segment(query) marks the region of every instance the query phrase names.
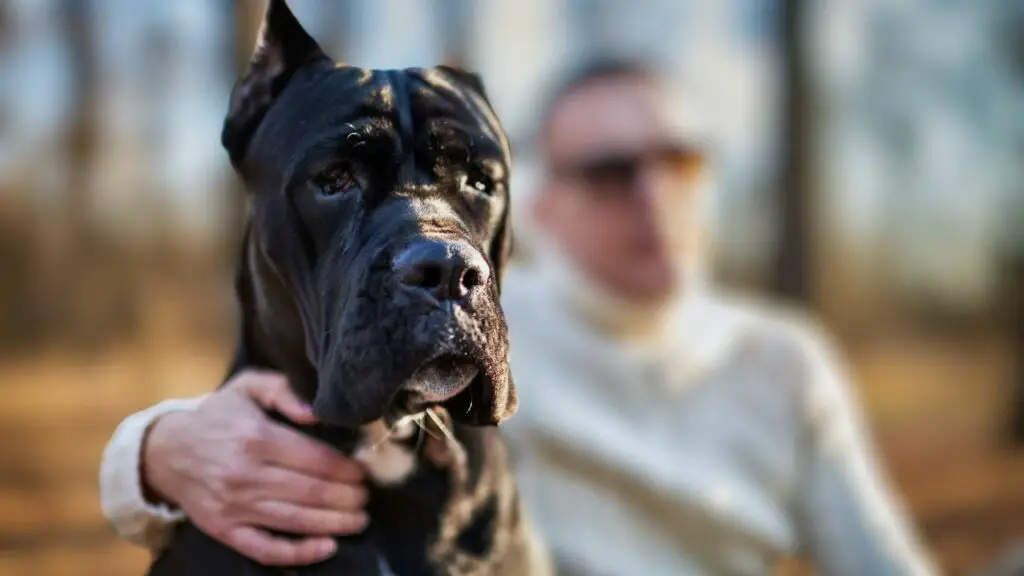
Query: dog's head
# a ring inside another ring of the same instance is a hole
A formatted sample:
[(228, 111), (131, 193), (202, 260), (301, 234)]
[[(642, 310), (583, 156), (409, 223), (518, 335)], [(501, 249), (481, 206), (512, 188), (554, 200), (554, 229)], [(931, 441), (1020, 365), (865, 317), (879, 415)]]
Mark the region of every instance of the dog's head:
[(233, 90), (221, 139), (251, 196), (248, 263), (279, 289), (258, 306), (267, 332), (300, 336), (304, 355), (316, 372), (313, 410), (324, 423), (353, 427), (383, 417), (390, 420), (438, 403), (446, 406), (454, 418), (472, 424), (494, 425), (515, 411), (516, 399), (507, 364), (508, 346), (506, 327), (498, 301), (500, 277), (511, 247), (508, 220), (509, 144), (476, 76), (448, 67), (386, 71), (370, 70), (334, 63), (305, 31), (282, 0), (270, 0), (250, 68)]

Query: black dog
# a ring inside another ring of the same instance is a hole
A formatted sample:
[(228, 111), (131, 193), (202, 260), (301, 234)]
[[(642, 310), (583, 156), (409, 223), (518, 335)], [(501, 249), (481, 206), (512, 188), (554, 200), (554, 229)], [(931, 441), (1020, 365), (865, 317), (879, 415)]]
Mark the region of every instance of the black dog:
[[(321, 424), (304, 431), (366, 460), (372, 478), (369, 528), (357, 537), (338, 537), (339, 554), (319, 565), (285, 569), (259, 566), (185, 523), (149, 571), (153, 576), (264, 574), (398, 575), (527, 574), (528, 538), (496, 425), (515, 411), (516, 399), (507, 364), (508, 341), (498, 297), (500, 276), (511, 247), (508, 220), (509, 145), (476, 76), (447, 67), (378, 72), (334, 63), (303, 29), (282, 0), (271, 0), (250, 69), (233, 90), (221, 140), (252, 198), (237, 287), (242, 323), (238, 352), (230, 373), (252, 366), (285, 371), (297, 392), (311, 402)], [(438, 442), (408, 424), (427, 413), (432, 434), (454, 431), (448, 442)]]

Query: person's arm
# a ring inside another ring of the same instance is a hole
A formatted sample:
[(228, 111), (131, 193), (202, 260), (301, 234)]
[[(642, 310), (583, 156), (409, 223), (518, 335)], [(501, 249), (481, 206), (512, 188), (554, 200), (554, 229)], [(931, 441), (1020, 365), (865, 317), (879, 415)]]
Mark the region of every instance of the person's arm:
[(153, 501), (143, 483), (141, 471), (141, 457), (144, 440), (153, 423), (166, 414), (182, 410), (195, 410), (206, 395), (188, 399), (166, 400), (128, 417), (118, 426), (103, 453), (100, 470), (100, 493), (102, 510), (118, 535), (133, 543), (155, 552), (165, 548), (175, 524), (184, 518), (184, 512), (166, 502)]
[[(172, 538), (174, 524), (186, 516), (207, 534), (244, 555), (268, 565), (310, 564), (331, 557), (335, 549), (334, 535), (360, 532), (367, 523), (362, 467), (330, 447), (271, 420), (263, 410), (272, 410), (301, 425), (316, 422), (309, 407), (295, 397), (283, 376), (247, 370), (215, 392), (201, 398), (159, 405), (128, 418), (118, 429), (104, 453), (100, 478), (103, 510), (119, 534), (158, 553)], [(272, 535), (270, 530), (307, 535), (299, 539), (288, 539)]]
[(805, 340), (807, 388), (806, 405), (808, 437), (800, 485), (796, 494), (796, 516), (802, 544), (819, 573), (840, 576), (932, 575), (938, 573), (919, 542), (897, 499), (890, 489), (874, 450), (857, 401), (845, 372), (822, 335), (813, 333)]

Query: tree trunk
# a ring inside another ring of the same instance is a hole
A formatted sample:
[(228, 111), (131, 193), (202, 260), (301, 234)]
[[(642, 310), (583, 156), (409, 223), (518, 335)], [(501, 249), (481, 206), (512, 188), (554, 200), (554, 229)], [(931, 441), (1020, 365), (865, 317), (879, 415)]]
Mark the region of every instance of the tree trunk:
[(1010, 439), (1013, 444), (1019, 446), (1024, 446), (1024, 250), (1010, 261), (1008, 268), (1009, 324), (1009, 331), (1012, 354), (1011, 387), (1013, 396), (1012, 401), (1010, 428)]
[(77, 242), (89, 237), (91, 201), (90, 171), (93, 164), (97, 144), (98, 66), (90, 2), (86, 0), (64, 0), (63, 23), (69, 45), (75, 98), (75, 106), (65, 142), (70, 181), (65, 190), (64, 205), (67, 209), (74, 246), (79, 249), (87, 248)]
[[(1010, 426), (1010, 440), (1015, 446), (1024, 447), (1024, 233), (1020, 232), (1020, 227), (1024, 225), (1024, 201), (1018, 198), (1016, 205), (1010, 207), (1011, 218), (1008, 224), (1010, 238), (1007, 272), (1008, 279), (1009, 333), (1012, 353), (1011, 388), (1012, 392)], [(1024, 5), (1017, 3), (1008, 16), (1009, 51), (1013, 56), (1019, 83), (1018, 90), (1024, 85)], [(1019, 155), (1024, 158), (1024, 148)]]
[(810, 189), (810, 160), (808, 141), (811, 124), (809, 109), (809, 85), (804, 27), (806, 4), (803, 0), (782, 0), (780, 9), (784, 77), (782, 149), (779, 183), (777, 190), (777, 243), (773, 269), (772, 288), (777, 296), (803, 304), (810, 304), (813, 296), (811, 287), (808, 218), (808, 204)]
[(88, 325), (87, 311), (91, 306), (90, 274), (96, 261), (97, 240), (92, 219), (93, 196), (91, 172), (95, 162), (98, 143), (99, 66), (93, 20), (93, 3), (88, 0), (62, 0), (61, 22), (69, 47), (74, 108), (64, 140), (64, 159), (67, 169), (62, 205), (62, 221), (54, 224), (64, 234), (57, 253), (58, 264), (50, 283), (56, 282), (57, 299), (48, 328), (60, 331), (53, 336), (68, 336), (75, 345), (98, 343), (97, 333)]

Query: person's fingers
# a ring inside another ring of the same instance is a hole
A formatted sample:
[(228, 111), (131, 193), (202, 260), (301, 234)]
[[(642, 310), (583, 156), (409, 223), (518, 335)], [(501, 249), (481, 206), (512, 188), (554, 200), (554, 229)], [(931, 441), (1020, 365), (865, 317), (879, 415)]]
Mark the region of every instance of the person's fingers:
[(262, 457), (267, 463), (308, 475), (348, 483), (361, 483), (364, 477), (364, 472), (361, 465), (323, 442), (313, 439), (287, 427), (276, 424), (270, 424), (263, 435)]
[(289, 385), (286, 377), (278, 373), (252, 370), (239, 376), (242, 391), (258, 403), (262, 408), (276, 411), (297, 424), (314, 424), (317, 420), (314, 415), (311, 407), (297, 396)]
[(262, 564), (270, 566), (305, 565), (316, 563), (331, 557), (336, 551), (336, 542), (330, 537), (311, 537), (293, 540), (273, 536), (262, 530), (247, 526), (240, 526), (227, 533), (224, 543), (241, 554)]
[(273, 499), (299, 505), (338, 511), (347, 511), (351, 512), (362, 511), (368, 501), (368, 490), (361, 484), (355, 483), (333, 482), (275, 466), (267, 466), (260, 469), (253, 480), (255, 499)]
[(264, 500), (253, 505), (245, 519), (248, 523), (284, 532), (315, 536), (344, 535), (358, 533), (364, 529), (368, 520), (366, 513), (361, 511), (343, 512), (327, 509), (305, 507), (277, 500)]

